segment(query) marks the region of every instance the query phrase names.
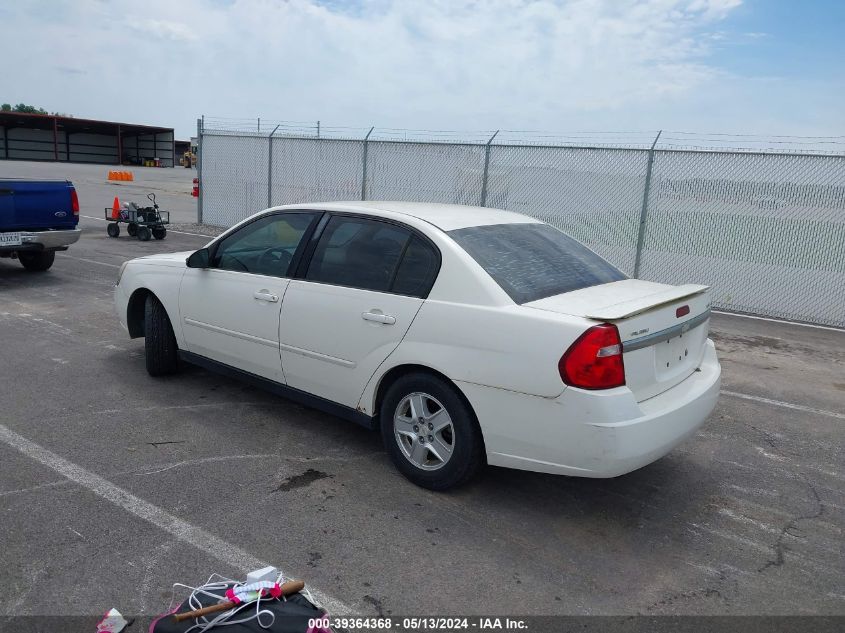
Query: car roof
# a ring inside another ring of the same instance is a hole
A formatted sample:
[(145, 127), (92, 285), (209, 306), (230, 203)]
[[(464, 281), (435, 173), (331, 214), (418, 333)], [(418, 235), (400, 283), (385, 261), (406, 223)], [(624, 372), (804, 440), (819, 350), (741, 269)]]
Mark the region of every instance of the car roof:
[(469, 227), (500, 224), (537, 223), (541, 221), (519, 213), (491, 208), (452, 204), (390, 201), (356, 201), (354, 202), (336, 202), (302, 205), (294, 205), (300, 208), (304, 206), (325, 210), (372, 213), (377, 215), (379, 211), (410, 216), (429, 223), (445, 231)]

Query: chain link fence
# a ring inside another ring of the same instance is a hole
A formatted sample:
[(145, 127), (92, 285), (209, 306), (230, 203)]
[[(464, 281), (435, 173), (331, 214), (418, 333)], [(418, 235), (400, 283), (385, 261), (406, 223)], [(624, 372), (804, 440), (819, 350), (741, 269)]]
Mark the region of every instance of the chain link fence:
[(800, 151), (766, 151), (705, 146), (694, 150), (695, 138), (667, 135), (662, 146), (658, 138), (620, 139), (588, 144), (577, 138), (556, 145), (545, 138), (530, 144), (494, 135), (490, 138), (459, 139), (410, 131), (374, 131), (264, 123), (265, 131), (211, 128), (198, 121), (201, 193), (198, 210), (199, 222), (227, 227), (260, 210), (274, 205), (337, 200), (392, 200), (452, 203), (509, 209), (541, 219), (573, 235), (633, 277), (668, 283), (704, 283), (712, 286), (715, 308), (845, 328), (845, 156), (801, 147)]

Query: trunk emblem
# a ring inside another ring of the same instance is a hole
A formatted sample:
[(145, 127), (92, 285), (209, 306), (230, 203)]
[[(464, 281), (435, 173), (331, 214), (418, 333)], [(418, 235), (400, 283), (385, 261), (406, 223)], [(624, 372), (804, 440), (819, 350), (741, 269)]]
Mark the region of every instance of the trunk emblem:
[(64, 211), (59, 211), (54, 213), (54, 216), (57, 217), (61, 218), (62, 217), (66, 217), (67, 213)]

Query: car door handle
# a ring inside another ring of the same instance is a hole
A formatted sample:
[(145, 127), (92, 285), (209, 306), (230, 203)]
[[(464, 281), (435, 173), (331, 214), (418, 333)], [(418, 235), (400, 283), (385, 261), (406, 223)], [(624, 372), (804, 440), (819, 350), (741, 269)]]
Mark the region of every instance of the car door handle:
[(265, 290), (262, 290), (254, 292), (253, 296), (255, 300), (265, 301), (273, 303), (278, 302), (279, 298), (278, 296), (269, 292)]
[(397, 319), (393, 316), (380, 313), (372, 312), (366, 312), (362, 313), (363, 320), (371, 321), (388, 325), (394, 325)]

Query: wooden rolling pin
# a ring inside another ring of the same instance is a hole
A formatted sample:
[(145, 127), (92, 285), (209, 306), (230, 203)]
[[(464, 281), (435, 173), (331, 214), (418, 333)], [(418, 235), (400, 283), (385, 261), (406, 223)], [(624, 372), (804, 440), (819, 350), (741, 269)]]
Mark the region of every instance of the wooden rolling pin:
[[(225, 611), (235, 607), (239, 604), (232, 601), (225, 601), (220, 603), (191, 611), (182, 613), (174, 614), (174, 620), (180, 622), (187, 619), (196, 618), (210, 614)], [(304, 581), (287, 581), (280, 586), (282, 596), (290, 595), (301, 591), (305, 585)]]

